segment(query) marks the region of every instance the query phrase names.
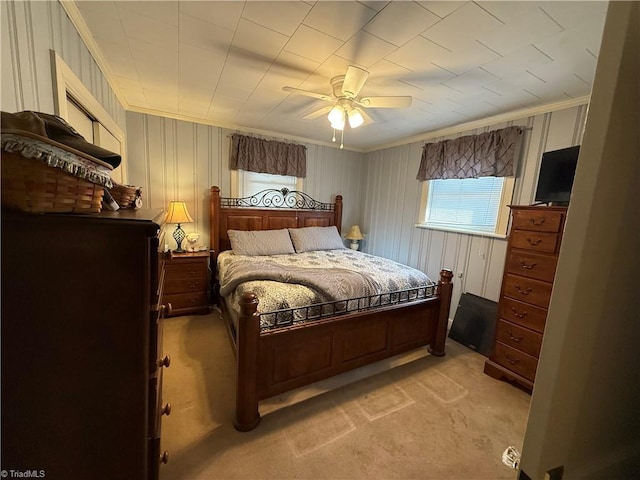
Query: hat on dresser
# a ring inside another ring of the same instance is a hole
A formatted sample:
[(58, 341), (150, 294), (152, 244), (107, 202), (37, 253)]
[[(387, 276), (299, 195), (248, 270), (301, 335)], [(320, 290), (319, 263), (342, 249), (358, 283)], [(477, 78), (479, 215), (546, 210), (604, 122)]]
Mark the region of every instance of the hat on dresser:
[(30, 138), (44, 142), (72, 153), (82, 158), (96, 162), (112, 169), (118, 167), (121, 162), (121, 156), (89, 142), (61, 117), (40, 112), (26, 111), (11, 113), (1, 111), (1, 135), (10, 134)]

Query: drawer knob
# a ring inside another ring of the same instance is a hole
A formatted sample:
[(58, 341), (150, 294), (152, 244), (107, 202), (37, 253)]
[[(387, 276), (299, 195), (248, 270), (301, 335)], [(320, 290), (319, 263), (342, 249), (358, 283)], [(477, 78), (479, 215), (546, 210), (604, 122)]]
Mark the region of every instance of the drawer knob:
[(538, 264), (535, 262), (530, 263), (532, 264), (528, 264), (523, 260), (521, 260), (520, 263), (523, 269), (532, 269)]
[(198, 285), (194, 283), (190, 283), (189, 285), (188, 283), (188, 287), (194, 289), (192, 288), (197, 288)]
[(164, 451), (161, 455), (159, 460), (161, 464), (167, 464), (169, 460), (169, 455), (168, 451)]
[(519, 363), (520, 359), (510, 357), (508, 354), (505, 354), (505, 356), (507, 360), (510, 364), (515, 365), (518, 363)]
[(522, 318), (526, 317), (528, 312), (526, 311), (522, 312), (524, 313), (520, 313), (513, 307), (511, 307), (511, 309), (515, 316), (519, 318)]
[(531, 223), (536, 226), (542, 226), (545, 222), (545, 217), (543, 217), (538, 219), (532, 218), (530, 220)]
[(170, 403), (166, 403), (166, 404), (162, 406), (160, 411), (161, 415), (165, 415), (169, 416), (171, 413), (171, 405)]
[(194, 275), (198, 272), (195, 270), (189, 270), (188, 274), (189, 273), (190, 275)]
[(170, 316), (172, 312), (172, 307), (171, 303), (167, 303), (165, 306), (164, 304), (160, 306), (160, 316), (162, 317), (166, 316)]
[(166, 355), (164, 358), (159, 361), (159, 366), (168, 368), (170, 365), (171, 361), (170, 356)]
[(514, 334), (510, 331), (507, 332), (510, 338), (510, 340), (514, 341), (514, 342), (518, 343), (524, 338), (521, 336), (517, 337), (513, 335)]
[(531, 287), (527, 287), (527, 288), (523, 290), (518, 284), (515, 284), (515, 289), (516, 287), (517, 292), (523, 295), (528, 295), (532, 290), (532, 288)]
[(537, 246), (542, 240), (541, 238), (535, 238), (533, 239), (529, 237), (526, 238), (528, 239), (526, 239), (529, 244), (533, 246)]

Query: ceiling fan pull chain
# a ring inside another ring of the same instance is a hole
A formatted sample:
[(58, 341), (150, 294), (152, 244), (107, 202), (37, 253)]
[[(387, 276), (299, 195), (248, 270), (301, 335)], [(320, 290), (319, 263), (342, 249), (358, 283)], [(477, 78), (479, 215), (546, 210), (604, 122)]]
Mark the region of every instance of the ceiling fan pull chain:
[(341, 134), (341, 140), (340, 149), (343, 149), (344, 131), (344, 129), (342, 129)]
[(332, 142), (336, 142), (335, 129), (334, 127), (333, 129), (333, 133)]

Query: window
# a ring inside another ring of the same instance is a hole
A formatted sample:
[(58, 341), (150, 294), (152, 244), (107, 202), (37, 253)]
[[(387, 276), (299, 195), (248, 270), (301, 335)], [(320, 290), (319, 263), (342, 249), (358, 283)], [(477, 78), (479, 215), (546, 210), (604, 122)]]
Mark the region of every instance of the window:
[[(266, 189), (279, 189), (286, 188), (290, 190), (302, 191), (302, 178), (253, 172), (241, 170), (232, 170), (232, 185), (237, 185), (237, 192), (232, 192), (232, 196), (242, 197), (246, 197), (254, 195), (259, 192)], [(237, 175), (237, 179), (233, 181), (234, 175)]]
[(496, 236), (505, 236), (508, 218), (508, 205), (512, 198), (514, 179), (510, 177), (484, 177), (480, 178), (432, 180), (424, 183), (422, 213), (420, 227), (429, 228), (481, 235)]

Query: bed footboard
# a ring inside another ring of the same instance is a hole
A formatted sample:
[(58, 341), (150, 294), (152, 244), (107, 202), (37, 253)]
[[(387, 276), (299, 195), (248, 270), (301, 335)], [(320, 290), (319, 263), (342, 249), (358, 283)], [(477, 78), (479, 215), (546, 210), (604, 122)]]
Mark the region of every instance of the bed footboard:
[(260, 318), (257, 312), (258, 299), (252, 294), (245, 294), (242, 299), (237, 334), (237, 384), (235, 428), (240, 431), (248, 431), (254, 429), (260, 421), (258, 402), (263, 399), (423, 346), (428, 344), (430, 353), (437, 356), (444, 356), (450, 304), (453, 286), (451, 282), (453, 275), (450, 270), (441, 270), (436, 296), (409, 303), (349, 314), (262, 332), (260, 328)]

